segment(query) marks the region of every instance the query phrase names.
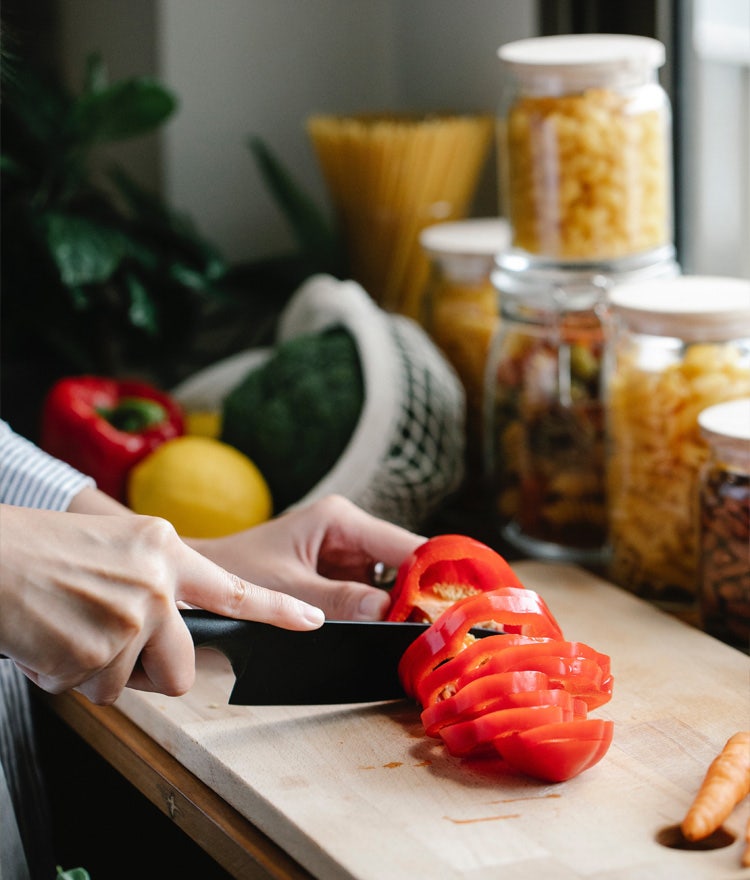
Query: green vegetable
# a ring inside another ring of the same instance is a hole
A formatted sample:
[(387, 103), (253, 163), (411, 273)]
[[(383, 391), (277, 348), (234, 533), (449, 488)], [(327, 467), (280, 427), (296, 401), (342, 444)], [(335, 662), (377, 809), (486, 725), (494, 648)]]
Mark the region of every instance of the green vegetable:
[(364, 398), (364, 387), (358, 351), (349, 331), (336, 327), (319, 334), (307, 334), (279, 344), (263, 366), (251, 372), (226, 398), (223, 408), (221, 439), (243, 452), (257, 465), (267, 482), (273, 497), (275, 510), (280, 510), (299, 500), (325, 476), (343, 453), (358, 422)]
[(65, 870), (64, 870), (58, 865), (56, 869), (57, 871), (56, 880), (90, 880), (90, 875), (85, 869), (81, 867)]

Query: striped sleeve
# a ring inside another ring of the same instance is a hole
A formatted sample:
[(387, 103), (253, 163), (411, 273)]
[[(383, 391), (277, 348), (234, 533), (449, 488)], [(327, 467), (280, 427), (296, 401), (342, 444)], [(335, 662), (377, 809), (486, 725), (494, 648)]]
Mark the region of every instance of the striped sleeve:
[(85, 487), (95, 487), (95, 482), (65, 463), (49, 455), (28, 440), (14, 433), (6, 422), (0, 420), (0, 502), (25, 507), (54, 510), (66, 510), (73, 497)]

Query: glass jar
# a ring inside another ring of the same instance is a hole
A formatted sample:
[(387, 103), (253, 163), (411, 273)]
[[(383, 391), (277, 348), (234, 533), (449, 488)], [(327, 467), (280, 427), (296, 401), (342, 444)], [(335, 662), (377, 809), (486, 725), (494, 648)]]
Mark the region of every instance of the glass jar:
[(699, 609), (704, 630), (724, 641), (746, 651), (750, 651), (750, 396), (707, 408), (699, 416), (698, 421), (702, 435), (708, 444), (708, 460), (701, 475), (699, 534), (700, 560)]
[(466, 425), (467, 485), (472, 485), (482, 477), (482, 454), (484, 377), (489, 346), (499, 321), (498, 299), (490, 277), (496, 255), (507, 248), (510, 236), (508, 222), (500, 218), (478, 218), (459, 222), (437, 224), (424, 229), (419, 240), (430, 261), (431, 270), (423, 302), (422, 323), (433, 340), (456, 370), (466, 392)]
[(500, 116), (499, 133), (500, 182), (504, 213), (512, 224), (513, 246), (544, 257), (580, 261), (612, 260), (659, 248), (672, 241), (671, 109), (667, 95), (658, 83), (658, 70), (665, 61), (665, 47), (657, 40), (633, 35), (582, 34), (532, 38), (505, 44), (498, 51), (507, 79)]
[(679, 271), (669, 251), (656, 261), (632, 259), (616, 273), (606, 263), (598, 273), (584, 266), (532, 263), (524, 252), (509, 250), (497, 258), (493, 281), (500, 295), (501, 322), (488, 354), (485, 405), (485, 458), (487, 481), (491, 488), (493, 515), (505, 539), (522, 552), (534, 557), (586, 562), (602, 562), (607, 534), (605, 479), (605, 432), (602, 373), (608, 288), (618, 280), (672, 276)]
[(698, 579), (698, 546), (697, 500), (699, 474), (709, 452), (698, 427), (698, 414), (709, 406), (750, 394), (750, 282), (742, 279), (687, 276), (615, 288), (610, 297), (612, 323), (607, 371), (608, 497), (611, 577), (615, 582), (654, 602), (673, 609), (696, 607)]

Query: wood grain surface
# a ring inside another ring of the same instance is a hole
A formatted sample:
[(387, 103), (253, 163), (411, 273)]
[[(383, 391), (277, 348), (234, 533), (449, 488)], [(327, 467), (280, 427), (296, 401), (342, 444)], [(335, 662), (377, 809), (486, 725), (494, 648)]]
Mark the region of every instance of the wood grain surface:
[(658, 835), (681, 820), (709, 763), (733, 731), (750, 728), (750, 658), (585, 571), (557, 563), (521, 562), (514, 566), (525, 585), (543, 595), (568, 639), (582, 641), (611, 656), (615, 681), (613, 701), (591, 714), (616, 721), (613, 746), (600, 764), (567, 783), (552, 785), (502, 773), (496, 765), (463, 762), (449, 756), (437, 741), (423, 736), (417, 707), (409, 701), (364, 705), (305, 707), (240, 707), (226, 705), (233, 677), (223, 657), (211, 651), (200, 652), (198, 681), (191, 692), (178, 699), (126, 690), (116, 707), (313, 875), (322, 879), (509, 880), (595, 878), (599, 880), (700, 880), (737, 880), (750, 874), (740, 869), (741, 839), (750, 810), (746, 800), (724, 826), (734, 839), (730, 846), (706, 851), (688, 851), (662, 846)]

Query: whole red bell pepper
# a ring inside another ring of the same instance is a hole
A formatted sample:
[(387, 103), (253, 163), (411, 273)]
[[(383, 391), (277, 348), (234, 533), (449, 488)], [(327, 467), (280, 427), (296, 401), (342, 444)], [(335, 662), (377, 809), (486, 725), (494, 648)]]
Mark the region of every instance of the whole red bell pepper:
[(435, 536), (418, 547), (400, 566), (391, 594), (391, 605), (387, 615), (389, 621), (435, 622), (442, 612), (459, 600), (470, 596), (508, 586), (523, 589), (523, 586), (505, 559), (490, 547), (468, 536), (452, 534)]
[(165, 441), (184, 434), (184, 417), (180, 406), (171, 396), (146, 382), (133, 380), (118, 381), (110, 378), (85, 375), (60, 379), (48, 392), (43, 405), (40, 445), (44, 450), (93, 478), (101, 491), (124, 503), (128, 475), (133, 466)]

